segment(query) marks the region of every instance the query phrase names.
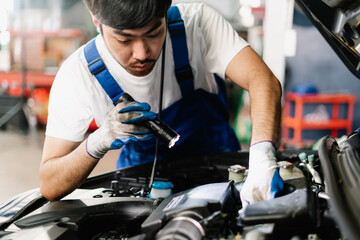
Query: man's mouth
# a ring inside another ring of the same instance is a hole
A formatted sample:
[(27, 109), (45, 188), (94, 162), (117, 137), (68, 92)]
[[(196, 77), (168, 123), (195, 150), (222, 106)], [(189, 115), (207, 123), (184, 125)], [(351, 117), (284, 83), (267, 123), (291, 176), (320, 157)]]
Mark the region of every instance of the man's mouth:
[(150, 68), (153, 64), (153, 61), (147, 61), (147, 62), (140, 64), (140, 63), (133, 65), (132, 64), (132, 68), (136, 71), (145, 71)]

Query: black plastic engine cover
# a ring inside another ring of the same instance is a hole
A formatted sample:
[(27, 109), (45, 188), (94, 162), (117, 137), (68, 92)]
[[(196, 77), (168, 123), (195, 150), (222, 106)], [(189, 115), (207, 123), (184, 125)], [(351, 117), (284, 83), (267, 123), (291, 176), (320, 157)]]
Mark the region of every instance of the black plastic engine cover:
[(173, 195), (165, 199), (147, 219), (142, 223), (142, 232), (148, 236), (152, 236), (170, 220), (175, 217), (186, 215), (198, 220), (208, 216), (216, 211), (221, 211), (234, 217), (237, 213), (240, 202), (240, 195), (233, 182), (232, 181), (227, 183), (214, 183), (201, 186), (182, 192)]

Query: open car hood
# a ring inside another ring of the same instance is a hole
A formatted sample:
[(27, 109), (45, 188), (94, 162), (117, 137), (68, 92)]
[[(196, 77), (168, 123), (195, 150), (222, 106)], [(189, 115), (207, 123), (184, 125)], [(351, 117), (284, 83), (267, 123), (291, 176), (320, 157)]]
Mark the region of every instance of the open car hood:
[(351, 72), (358, 78), (360, 79), (360, 6), (360, 0), (295, 0), (304, 13), (311, 21)]
[[(358, 200), (360, 196), (359, 175), (360, 171), (359, 150), (360, 142), (358, 133), (350, 136), (346, 142), (340, 147), (332, 137), (324, 137), (320, 145), (319, 152), (320, 159), (322, 160), (322, 166), (327, 184), (327, 191), (330, 197), (331, 207), (334, 213), (334, 217), (341, 226), (342, 232), (350, 239), (357, 239), (359, 235), (360, 224), (360, 206)], [(304, 13), (311, 21), (346, 66), (356, 77), (360, 79), (360, 0), (295, 0)], [(355, 131), (359, 133), (360, 128)]]

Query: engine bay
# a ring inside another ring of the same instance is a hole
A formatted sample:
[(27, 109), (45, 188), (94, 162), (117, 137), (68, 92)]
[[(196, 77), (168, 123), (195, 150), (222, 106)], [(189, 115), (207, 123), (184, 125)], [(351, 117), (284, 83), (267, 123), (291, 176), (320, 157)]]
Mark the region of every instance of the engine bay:
[[(230, 174), (229, 167), (235, 165), (248, 166), (248, 152), (232, 152), (165, 161), (159, 161), (155, 175), (155, 182), (171, 182), (171, 195), (166, 197), (150, 198), (149, 180), (152, 164), (147, 164), (128, 168), (90, 178), (79, 188), (59, 201), (48, 202), (41, 196), (33, 197), (28, 202), (25, 196), (18, 196), (8, 202), (8, 210), (13, 209), (14, 202), (19, 201), (26, 202), (17, 212), (1, 223), (0, 239), (45, 239), (76, 239), (230, 239), (341, 239), (351, 236), (351, 231), (345, 235), (339, 220), (339, 213), (332, 208), (330, 192), (333, 187), (329, 185), (331, 181), (324, 176), (323, 161), (330, 162), (340, 156), (358, 167), (359, 159), (357, 154), (360, 141), (348, 140), (351, 144), (341, 149), (334, 139), (328, 137), (323, 142), (319, 151), (278, 151), (277, 156), (280, 173), (286, 184), (282, 195), (274, 199), (259, 202), (242, 209), (239, 191), (240, 192), (244, 181), (229, 179)], [(359, 139), (359, 135), (355, 134), (350, 139)], [(344, 151), (351, 151), (352, 154), (344, 155)], [(1, 208), (3, 213), (7, 208)]]

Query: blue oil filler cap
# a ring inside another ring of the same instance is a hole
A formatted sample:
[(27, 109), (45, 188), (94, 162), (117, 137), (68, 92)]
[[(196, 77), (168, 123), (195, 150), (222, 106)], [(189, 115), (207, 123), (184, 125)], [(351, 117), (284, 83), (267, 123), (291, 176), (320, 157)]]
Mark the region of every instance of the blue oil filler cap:
[(171, 182), (159, 181), (154, 181), (152, 185), (152, 188), (149, 195), (149, 198), (155, 199), (160, 198), (165, 198), (171, 195), (172, 194), (172, 190), (174, 186)]

